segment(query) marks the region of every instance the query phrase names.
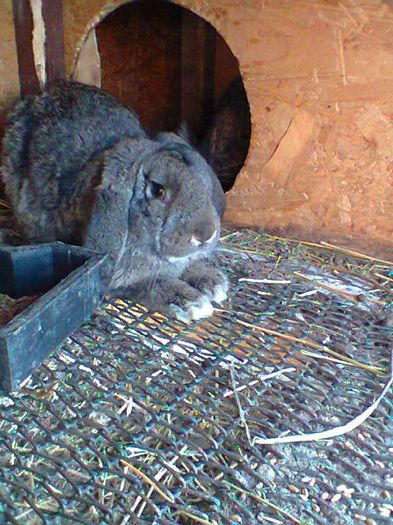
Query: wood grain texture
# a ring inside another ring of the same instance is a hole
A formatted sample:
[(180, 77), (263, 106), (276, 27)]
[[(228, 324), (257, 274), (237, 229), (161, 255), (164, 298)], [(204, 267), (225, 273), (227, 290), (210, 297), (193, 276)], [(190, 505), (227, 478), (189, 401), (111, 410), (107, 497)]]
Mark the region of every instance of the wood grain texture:
[(13, 16), (14, 22), (19, 74), (20, 90), (22, 96), (39, 91), (40, 85), (36, 70), (34, 56), (32, 34), (33, 36), (33, 17), (30, 4), (30, 0), (13, 0)]
[(50, 0), (50, 2), (44, 1), (42, 5), (42, 14), (45, 26), (46, 38), (45, 44), (46, 66), (46, 83), (49, 85), (65, 79), (66, 75), (64, 49), (64, 32), (63, 19), (62, 0)]
[(13, 11), (12, 0), (3, 0), (0, 21), (0, 142), (3, 134), (5, 122), (5, 116), (7, 109), (7, 105), (15, 98), (19, 96), (19, 78), (16, 46), (15, 33), (13, 19)]
[(210, 108), (214, 107), (214, 98), (215, 42), (214, 38), (209, 38), (210, 34), (208, 25), (200, 18), (195, 16), (190, 12), (184, 11), (181, 17), (181, 54), (180, 58), (181, 76), (180, 84), (181, 122), (186, 122), (194, 136), (198, 136), (207, 125)]
[[(252, 118), (252, 139), (248, 157), (233, 189), (228, 195), (227, 218), (235, 222), (259, 227), (268, 230), (295, 234), (305, 238), (353, 239), (357, 243), (367, 241), (393, 248), (393, 38), (393, 9), (390, 0), (179, 0), (178, 4), (188, 8), (212, 24), (223, 37), (239, 61), (250, 103)], [(88, 29), (125, 0), (64, 0), (66, 62), (69, 73)]]
[[(112, 13), (95, 29), (101, 62), (101, 86), (137, 112), (146, 128), (153, 133), (178, 126), (180, 121), (180, 103), (178, 95), (180, 84), (181, 14), (177, 7), (160, 3), (151, 2), (144, 4), (125, 5)], [(172, 24), (174, 31), (170, 30)]]

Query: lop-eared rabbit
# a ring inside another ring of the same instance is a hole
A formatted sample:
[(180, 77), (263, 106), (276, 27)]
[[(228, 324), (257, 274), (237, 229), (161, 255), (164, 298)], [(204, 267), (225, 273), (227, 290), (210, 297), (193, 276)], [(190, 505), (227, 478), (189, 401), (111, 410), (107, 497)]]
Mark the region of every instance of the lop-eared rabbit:
[(19, 232), (26, 243), (40, 243), (58, 240), (83, 246), (92, 250), (110, 254), (111, 268), (108, 278), (108, 289), (112, 295), (132, 300), (185, 321), (206, 317), (213, 313), (215, 303), (220, 303), (226, 299), (228, 284), (225, 274), (208, 262), (220, 235), (220, 221), (224, 207), (224, 194), (216, 175), (199, 153), (184, 140), (172, 133), (163, 133), (152, 139), (145, 132), (135, 114), (106, 92), (94, 87), (76, 83), (62, 83), (39, 95), (29, 96), (19, 102), (9, 115), (3, 146), (2, 176), (7, 197), (11, 205)]

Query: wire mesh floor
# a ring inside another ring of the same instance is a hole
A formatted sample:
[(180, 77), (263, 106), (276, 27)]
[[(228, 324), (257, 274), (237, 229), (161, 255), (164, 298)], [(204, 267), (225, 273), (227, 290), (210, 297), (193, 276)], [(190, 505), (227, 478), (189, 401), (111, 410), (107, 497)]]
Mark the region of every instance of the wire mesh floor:
[(139, 306), (118, 301), (104, 305), (92, 320), (66, 340), (18, 392), (0, 398), (0, 523), (47, 524), (218, 524), (307, 524), (392, 523), (393, 453), (392, 396), (387, 394), (373, 414), (357, 428), (339, 437), (302, 443), (260, 444), (263, 439), (319, 432), (348, 423), (370, 406), (387, 383), (392, 349), (391, 313), (393, 266), (374, 260), (356, 260), (344, 254), (244, 231), (227, 234), (219, 259), (231, 278), (230, 301), (210, 319), (188, 325), (148, 312)]

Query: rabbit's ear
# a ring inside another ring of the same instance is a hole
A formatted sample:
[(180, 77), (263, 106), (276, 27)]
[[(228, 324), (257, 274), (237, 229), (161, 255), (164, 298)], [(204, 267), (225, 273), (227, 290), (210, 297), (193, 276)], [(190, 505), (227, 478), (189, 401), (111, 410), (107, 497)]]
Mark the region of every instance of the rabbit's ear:
[(102, 162), (101, 179), (96, 188), (96, 197), (93, 205), (89, 222), (84, 237), (84, 246), (110, 254), (112, 258), (120, 259), (125, 249), (129, 227), (129, 212), (131, 207), (135, 206), (140, 194), (144, 191), (144, 177), (142, 168), (144, 160), (150, 156), (157, 148), (157, 144), (148, 139), (124, 139), (106, 151)]
[(199, 178), (202, 184), (206, 186), (207, 191), (212, 192), (213, 196), (213, 203), (219, 216), (222, 217), (225, 206), (224, 194), (220, 183), (216, 175), (213, 170), (201, 154), (196, 149), (191, 146), (183, 139), (173, 133), (161, 133), (155, 138), (163, 145), (164, 151), (176, 152), (182, 159), (192, 170), (194, 172), (195, 176)]
[(189, 145), (194, 147), (197, 145), (197, 141), (195, 136), (192, 132), (188, 124), (184, 121), (183, 122), (182, 121), (176, 130), (175, 129), (175, 134), (184, 142), (185, 142)]
[(109, 254), (113, 264), (114, 265), (118, 257), (124, 250), (127, 237), (129, 208), (133, 198), (133, 188), (126, 192), (125, 185), (121, 183), (124, 178), (124, 171), (116, 165), (117, 171), (113, 171), (113, 165), (110, 172), (105, 164), (102, 173), (101, 183), (97, 186), (95, 191), (96, 195), (91, 210), (89, 220), (86, 226), (83, 245), (88, 248), (101, 252)]
[(102, 190), (106, 188), (115, 191), (115, 187), (119, 191), (126, 191), (129, 195), (131, 190), (133, 190), (136, 183), (137, 175), (143, 162), (158, 147), (153, 141), (143, 138), (128, 138), (122, 140), (105, 152), (103, 160), (103, 168), (101, 182), (98, 189)]
[(178, 134), (173, 132), (161, 132), (156, 135), (155, 140), (165, 147), (165, 149), (171, 150), (171, 149), (175, 150), (177, 146), (179, 151), (181, 151), (182, 147), (187, 147), (193, 149), (190, 143), (187, 139), (188, 137), (183, 136), (183, 132)]

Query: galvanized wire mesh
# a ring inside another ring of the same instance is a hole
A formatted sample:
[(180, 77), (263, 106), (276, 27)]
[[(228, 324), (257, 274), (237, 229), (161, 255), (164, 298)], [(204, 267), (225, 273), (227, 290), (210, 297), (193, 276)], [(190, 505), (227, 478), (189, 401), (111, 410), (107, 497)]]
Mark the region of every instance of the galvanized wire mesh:
[[(221, 264), (226, 267), (231, 279), (231, 300), (211, 319), (187, 325), (121, 301), (105, 304), (92, 321), (71, 336), (18, 393), (0, 398), (0, 501), (4, 523), (49, 524), (203, 523), (207, 524), (300, 523), (319, 524), (392, 523), (393, 455), (392, 395), (387, 396), (367, 421), (347, 435), (328, 440), (297, 444), (253, 445), (253, 438), (316, 432), (347, 423), (370, 405), (383, 388), (389, 367), (393, 331), (386, 319), (391, 299), (392, 267), (374, 262), (362, 263), (333, 253), (265, 238), (264, 250), (253, 243), (258, 236), (246, 232), (235, 234), (235, 243), (220, 254)], [(306, 278), (324, 277), (325, 287), (317, 287)], [(241, 278), (267, 279), (274, 282), (249, 282)], [(345, 357), (356, 361), (345, 364)]]

